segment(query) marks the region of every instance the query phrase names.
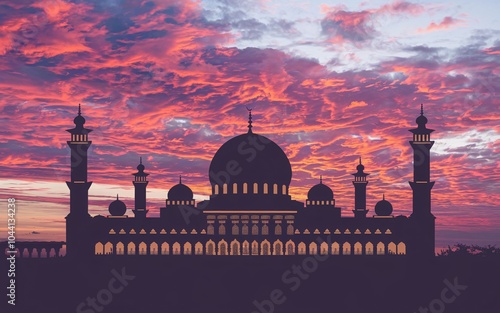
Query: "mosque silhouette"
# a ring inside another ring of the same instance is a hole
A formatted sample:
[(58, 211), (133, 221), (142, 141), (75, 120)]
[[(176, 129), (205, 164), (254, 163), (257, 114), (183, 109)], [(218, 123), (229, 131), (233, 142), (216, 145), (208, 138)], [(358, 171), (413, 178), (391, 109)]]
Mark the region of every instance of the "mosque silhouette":
[[(417, 127), (409, 131), (414, 135), (409, 142), (414, 152), (414, 178), (409, 183), (413, 191), (413, 210), (410, 216), (393, 216), (393, 206), (384, 198), (378, 202), (372, 212), (366, 207), (367, 174), (360, 158), (352, 182), (355, 190), (354, 209), (347, 217), (343, 215), (335, 200), (333, 191), (321, 180), (309, 190), (305, 204), (292, 199), (289, 192), (292, 175), (291, 163), (281, 148), (271, 140), (253, 132), (252, 114), (249, 110), (248, 131), (229, 140), (221, 146), (212, 159), (208, 173), (212, 192), (209, 199), (196, 203), (191, 189), (179, 179), (179, 183), (171, 188), (158, 217), (149, 217), (146, 205), (146, 189), (149, 183), (147, 171), (141, 159), (132, 182), (135, 188), (135, 205), (132, 216), (127, 215), (127, 206), (117, 197), (109, 206), (109, 215), (90, 216), (88, 208), (88, 191), (92, 184), (87, 174), (91, 129), (86, 128), (80, 105), (74, 121), (75, 127), (67, 130), (72, 135), (67, 143), (71, 150), (71, 181), (66, 182), (70, 192), (70, 211), (66, 218), (66, 256), (81, 258), (98, 257), (102, 255), (131, 256), (213, 255), (250, 256), (325, 255), (385, 255), (434, 256), (435, 238), (435, 218), (431, 212), (431, 190), (434, 184), (430, 179), (430, 150), (434, 142), (430, 140), (431, 129), (426, 128), (427, 119), (424, 115), (422, 104), (420, 115), (416, 118)], [(317, 237), (330, 234), (331, 242), (318, 242)]]

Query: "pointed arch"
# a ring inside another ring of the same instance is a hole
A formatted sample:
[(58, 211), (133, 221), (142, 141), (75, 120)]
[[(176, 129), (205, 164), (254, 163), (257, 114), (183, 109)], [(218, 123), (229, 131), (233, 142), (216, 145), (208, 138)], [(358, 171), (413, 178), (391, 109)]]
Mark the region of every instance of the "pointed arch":
[(128, 255), (135, 255), (136, 253), (136, 246), (134, 242), (129, 242), (127, 246)]
[(351, 244), (349, 242), (345, 242), (342, 247), (343, 255), (350, 255), (351, 253)]
[(215, 245), (214, 241), (210, 240), (208, 242), (207, 240), (205, 247), (206, 245), (206, 255), (215, 255)]
[(215, 184), (217, 185), (214, 185), (214, 193), (215, 195), (219, 194), (219, 185)]
[(174, 244), (172, 246), (172, 254), (175, 255), (180, 255), (181, 253), (181, 247), (180, 243), (176, 242), (174, 242)]
[(170, 252), (170, 248), (168, 243), (167, 242), (163, 242), (161, 246), (161, 254), (164, 255), (168, 255)]
[(268, 194), (268, 185), (269, 184), (265, 183), (263, 185), (263, 194)]
[(285, 195), (287, 194), (287, 190), (286, 185), (282, 185), (282, 194)]
[(277, 184), (273, 184), (273, 194), (278, 194), (278, 185)]
[(309, 245), (309, 254), (312, 255), (318, 254), (318, 248), (316, 243), (315, 242), (311, 242)]
[(233, 183), (233, 188), (232, 192), (233, 194), (237, 194), (238, 192), (237, 183)]
[(195, 245), (195, 255), (203, 255), (203, 244), (201, 242), (197, 242)]
[(250, 250), (249, 243), (247, 240), (245, 240), (242, 245), (242, 251), (243, 249), (242, 254), (244, 255), (248, 255), (250, 254)]
[(233, 224), (232, 229), (232, 235), (239, 235), (239, 226), (237, 224)]
[(218, 255), (225, 255), (229, 254), (227, 252), (228, 249), (227, 246), (227, 242), (223, 239), (218, 242)]
[(158, 255), (158, 244), (156, 242), (152, 242), (150, 245), (150, 255)]
[(331, 254), (334, 255), (339, 255), (340, 251), (340, 247), (339, 243), (335, 242), (333, 244), (332, 242), (331, 249)]
[(220, 235), (225, 235), (226, 233), (226, 229), (224, 224), (220, 224), (219, 226), (218, 233)]
[(262, 227), (261, 231), (262, 235), (268, 235), (269, 233), (269, 228), (267, 224), (263, 224), (265, 225), (262, 225)]
[(243, 183), (243, 194), (247, 194), (248, 192), (248, 184), (247, 183)]
[(385, 245), (381, 242), (380, 241), (377, 245), (377, 255), (384, 255), (385, 253)]
[(254, 240), (252, 243), (251, 252), (252, 255), (259, 255), (259, 249), (258, 242)]
[(107, 242), (104, 246), (104, 254), (109, 255), (114, 253), (114, 247), (112, 243), (111, 242)]
[(124, 255), (125, 253), (125, 248), (123, 243), (122, 242), (118, 242), (116, 245), (116, 254), (119, 255)]
[(102, 255), (104, 252), (104, 246), (101, 242), (97, 242), (95, 245), (95, 255)]
[(246, 224), (245, 223), (242, 227), (242, 235), (248, 235), (248, 225)]
[(240, 244), (238, 240), (234, 239), (231, 243), (230, 250), (230, 254), (233, 255), (240, 255)]
[(274, 231), (275, 235), (282, 235), (282, 228), (280, 224), (276, 224), (275, 229)]
[(270, 255), (270, 242), (267, 240), (265, 240), (261, 242), (261, 255)]
[(139, 256), (140, 255), (146, 255), (147, 253), (147, 246), (145, 242), (141, 242), (138, 247)]
[(287, 227), (287, 235), (293, 235), (294, 233), (294, 226), (292, 224), (288, 224)]
[(190, 242), (185, 242), (183, 246), (183, 254), (186, 255), (191, 255), (192, 253), (192, 246)]
[(388, 245), (387, 250), (388, 248), (388, 254), (394, 255), (397, 254), (396, 248), (396, 244), (394, 242), (390, 242)]
[(283, 246), (282, 242), (278, 239), (273, 243), (273, 255), (283, 255)]
[(360, 242), (356, 242), (354, 245), (354, 254), (357, 255), (362, 255), (363, 253), (362, 244)]
[(288, 240), (286, 244), (285, 255), (294, 255), (295, 253), (295, 244), (292, 240)]
[(300, 242), (298, 245), (298, 254), (301, 255), (305, 255), (306, 253), (306, 246), (304, 242)]
[(329, 253), (328, 248), (328, 244), (326, 242), (322, 242), (320, 246), (320, 254), (323, 255), (328, 255)]
[(213, 224), (209, 224), (207, 227), (207, 234), (210, 235), (214, 235), (214, 228)]
[(258, 227), (256, 224), (253, 224), (252, 227), (252, 235), (257, 235), (259, 234)]
[(404, 255), (406, 255), (406, 246), (404, 242), (400, 242), (399, 244), (398, 242), (397, 249), (397, 254)]
[(223, 188), (223, 194), (227, 194), (228, 192), (228, 187), (227, 183), (224, 183), (223, 186), (222, 190)]
[(366, 243), (365, 248), (365, 254), (368, 255), (373, 255), (374, 247), (372, 243), (371, 242), (367, 242), (369, 243)]
[(253, 186), (253, 192), (254, 194), (258, 194), (258, 183), (254, 183)]

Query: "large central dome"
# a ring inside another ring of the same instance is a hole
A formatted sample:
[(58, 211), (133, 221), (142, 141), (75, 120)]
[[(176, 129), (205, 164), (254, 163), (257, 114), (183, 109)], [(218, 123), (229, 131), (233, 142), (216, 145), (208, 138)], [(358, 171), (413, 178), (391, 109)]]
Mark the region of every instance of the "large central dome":
[(231, 187), (235, 182), (239, 185), (245, 183), (249, 185), (256, 183), (260, 185), (266, 183), (270, 186), (276, 184), (280, 187), (285, 184), (288, 187), (291, 181), (292, 173), (290, 162), (282, 149), (275, 143), (266, 137), (250, 132), (237, 136), (224, 143), (215, 154), (210, 165), (209, 172), (209, 176), (212, 186), (227, 184)]

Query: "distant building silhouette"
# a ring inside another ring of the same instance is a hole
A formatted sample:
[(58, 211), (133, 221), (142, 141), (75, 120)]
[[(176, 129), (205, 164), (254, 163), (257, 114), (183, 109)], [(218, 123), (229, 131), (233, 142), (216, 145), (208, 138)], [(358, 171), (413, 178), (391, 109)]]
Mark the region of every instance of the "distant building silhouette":
[[(309, 190), (305, 204), (291, 199), (289, 188), (292, 176), (292, 168), (286, 155), (278, 145), (269, 139), (253, 132), (251, 110), (249, 114), (248, 131), (231, 139), (222, 145), (212, 159), (209, 170), (209, 180), (212, 191), (209, 200), (196, 203), (191, 189), (179, 179), (179, 183), (171, 188), (159, 217), (148, 217), (146, 206), (146, 188), (149, 182), (142, 159), (134, 174), (135, 204), (132, 217), (126, 215), (127, 207), (118, 197), (109, 206), (109, 215), (91, 217), (88, 212), (88, 191), (92, 183), (87, 178), (87, 151), (91, 144), (88, 137), (91, 130), (84, 127), (85, 122), (79, 106), (78, 116), (74, 120), (75, 128), (67, 130), (71, 133), (71, 140), (67, 142), (71, 150), (71, 181), (67, 182), (70, 192), (70, 212), (66, 218), (67, 230), (67, 255), (71, 257), (87, 257), (104, 254), (119, 255), (299, 255), (312, 254), (347, 255), (396, 255), (434, 256), (435, 217), (431, 214), (431, 190), (434, 183), (430, 181), (430, 150), (434, 142), (430, 140), (431, 129), (426, 128), (427, 119), (424, 115), (422, 106), (420, 115), (416, 120), (418, 127), (410, 130), (414, 134), (410, 143), (414, 151), (414, 180), (409, 182), (413, 192), (413, 213), (409, 216), (393, 216), (393, 206), (384, 197), (376, 204), (371, 217), (366, 206), (367, 175), (360, 158), (353, 181), (355, 191), (353, 216), (346, 217), (341, 215), (341, 208), (336, 205), (333, 191), (321, 180)], [(331, 242), (317, 242), (318, 235), (330, 235)]]

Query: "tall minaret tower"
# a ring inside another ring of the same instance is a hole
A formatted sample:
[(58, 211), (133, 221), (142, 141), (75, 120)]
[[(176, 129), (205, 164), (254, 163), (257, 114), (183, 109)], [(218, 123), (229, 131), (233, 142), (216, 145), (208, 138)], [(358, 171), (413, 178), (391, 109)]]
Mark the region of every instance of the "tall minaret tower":
[(135, 189), (135, 207), (133, 211), (136, 218), (145, 218), (148, 211), (146, 208), (146, 188), (148, 184), (147, 177), (149, 174), (144, 172), (145, 167), (142, 163), (142, 156), (140, 159), (140, 163), (137, 167), (138, 172), (133, 174), (135, 178), (133, 182)]
[(354, 181), (352, 181), (355, 189), (355, 206), (353, 211), (356, 218), (365, 218), (368, 211), (366, 208), (366, 189), (368, 182), (366, 178), (369, 174), (364, 172), (364, 167), (361, 162), (361, 158), (360, 156), (358, 166), (356, 167), (357, 171), (356, 173), (352, 174), (354, 177)]
[(88, 140), (88, 135), (92, 130), (84, 128), (85, 119), (81, 114), (81, 106), (79, 105), (78, 110), (78, 114), (74, 119), (75, 128), (66, 130), (71, 134), (71, 140), (66, 142), (71, 150), (71, 181), (66, 182), (70, 192), (70, 213), (66, 216), (67, 256), (86, 255), (92, 252), (92, 247), (87, 245), (85, 234), (88, 230), (87, 226), (88, 222), (91, 218), (88, 212), (88, 190), (93, 182), (87, 181), (87, 152), (92, 142)]
[(413, 162), (414, 172), (414, 178), (409, 183), (413, 191), (413, 210), (410, 218), (414, 227), (414, 241), (408, 252), (408, 253), (426, 256), (434, 255), (435, 239), (435, 218), (431, 212), (431, 193), (434, 183), (430, 181), (430, 150), (435, 142), (430, 140), (430, 135), (434, 130), (425, 127), (428, 121), (424, 114), (423, 105), (422, 103), (420, 116), (417, 117), (416, 122), (418, 127), (409, 131), (413, 133), (413, 140), (409, 142), (414, 152), (414, 158)]

